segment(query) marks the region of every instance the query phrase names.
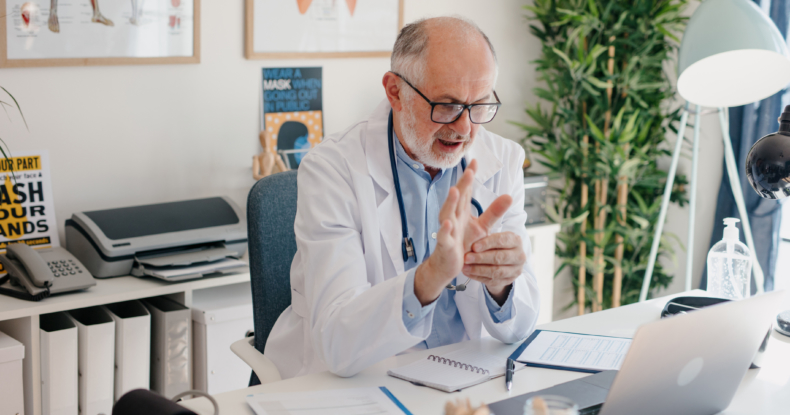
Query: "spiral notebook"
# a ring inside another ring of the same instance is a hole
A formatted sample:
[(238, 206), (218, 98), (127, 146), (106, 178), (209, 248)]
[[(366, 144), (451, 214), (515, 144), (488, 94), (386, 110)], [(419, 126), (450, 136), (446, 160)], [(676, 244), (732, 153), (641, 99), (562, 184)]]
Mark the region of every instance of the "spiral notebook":
[[(388, 371), (388, 375), (411, 382), (447, 392), (454, 392), (489, 380), (504, 375), (506, 358), (485, 354), (478, 351), (464, 349), (440, 355), (431, 355), (426, 358), (404, 366)], [(518, 365), (517, 370), (524, 366)]]

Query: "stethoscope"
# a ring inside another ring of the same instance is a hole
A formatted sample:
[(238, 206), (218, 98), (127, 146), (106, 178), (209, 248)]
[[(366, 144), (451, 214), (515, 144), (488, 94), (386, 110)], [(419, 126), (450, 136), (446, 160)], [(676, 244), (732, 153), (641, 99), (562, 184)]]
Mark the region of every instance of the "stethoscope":
[[(406, 216), (396, 164), (393, 135), (393, 115), (391, 110), (389, 115), (388, 126), (388, 143), (391, 166), (400, 213), (403, 237), (402, 246), (402, 252), (404, 263), (412, 257), (417, 262), (416, 254), (414, 250), (414, 246), (413, 239), (409, 236)], [(445, 287), (450, 290), (464, 291), (471, 279), (467, 279), (465, 283), (457, 285), (449, 284)], [(472, 198), (471, 202), (478, 212), (478, 216), (483, 215), (483, 208), (476, 199)], [(465, 158), (461, 158), (462, 175), (466, 168), (466, 163)]]

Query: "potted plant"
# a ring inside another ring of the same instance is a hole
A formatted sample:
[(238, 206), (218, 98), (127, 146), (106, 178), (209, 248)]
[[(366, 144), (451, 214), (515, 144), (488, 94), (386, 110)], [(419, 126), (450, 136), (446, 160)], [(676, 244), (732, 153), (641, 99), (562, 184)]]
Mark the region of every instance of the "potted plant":
[[(519, 124), (527, 133), (524, 143), (554, 180), (552, 203), (547, 204), (548, 217), (564, 226), (558, 237), (557, 255), (562, 259), (561, 269), (570, 266), (577, 293), (575, 300), (580, 315), (589, 307), (594, 311), (637, 301), (659, 210), (666, 173), (657, 166), (658, 158), (670, 154), (665, 144), (667, 133), (674, 130), (680, 109), (670, 107), (674, 92), (667, 69), (673, 67), (671, 57), (679, 45), (677, 34), (682, 32), (686, 19), (681, 13), (688, 0), (535, 0), (533, 5), (524, 6), (530, 13), (530, 30), (542, 43), (541, 57), (536, 61), (538, 78), (546, 85), (533, 90), (541, 102), (527, 109), (531, 125)], [(651, 280), (652, 289), (666, 287), (673, 278), (658, 263)], [(683, 186), (685, 179), (681, 176), (676, 181), (671, 200), (682, 205), (686, 202)], [(674, 257), (672, 245), (662, 242), (659, 257)], [(673, 237), (666, 233), (661, 238)]]

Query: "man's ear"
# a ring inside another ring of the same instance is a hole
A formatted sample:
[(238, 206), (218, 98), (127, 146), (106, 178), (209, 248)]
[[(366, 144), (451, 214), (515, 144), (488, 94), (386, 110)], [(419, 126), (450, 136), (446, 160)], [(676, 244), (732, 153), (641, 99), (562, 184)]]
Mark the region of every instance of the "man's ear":
[(392, 72), (388, 71), (385, 74), (382, 80), (382, 83), (385, 89), (385, 93), (389, 102), (391, 106), (395, 112), (400, 112), (403, 106), (403, 102), (400, 96), (399, 77)]

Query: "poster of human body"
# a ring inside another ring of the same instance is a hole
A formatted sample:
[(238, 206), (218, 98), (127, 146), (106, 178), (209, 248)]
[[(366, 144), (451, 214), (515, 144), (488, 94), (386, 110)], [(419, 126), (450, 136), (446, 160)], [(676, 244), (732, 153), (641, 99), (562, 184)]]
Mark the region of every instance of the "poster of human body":
[[(0, 158), (0, 253), (4, 253), (8, 244), (22, 242), (35, 247), (45, 247), (60, 246), (52, 194), (48, 155), (46, 151), (24, 153), (15, 153), (8, 159)], [(0, 273), (4, 272), (0, 265)]]
[[(199, 0), (4, 0), (5, 20), (5, 35), (4, 66), (38, 66), (68, 64), (89, 64), (91, 59), (97, 64), (102, 64), (101, 59), (146, 58), (179, 58), (186, 59), (195, 57), (196, 39), (195, 18)], [(136, 63), (130, 61), (113, 63)]]
[(283, 158), (287, 166), (292, 169), (297, 168), (305, 152), (319, 143), (323, 136), (322, 91), (322, 67), (312, 67), (310, 68), (263, 68), (262, 73), (263, 97), (263, 128), (270, 139), (270, 152), (278, 152)]
[(402, 24), (401, 0), (247, 0), (248, 25), (247, 50), (247, 58), (269, 57), (273, 54), (333, 53), (376, 56), (389, 54)]

